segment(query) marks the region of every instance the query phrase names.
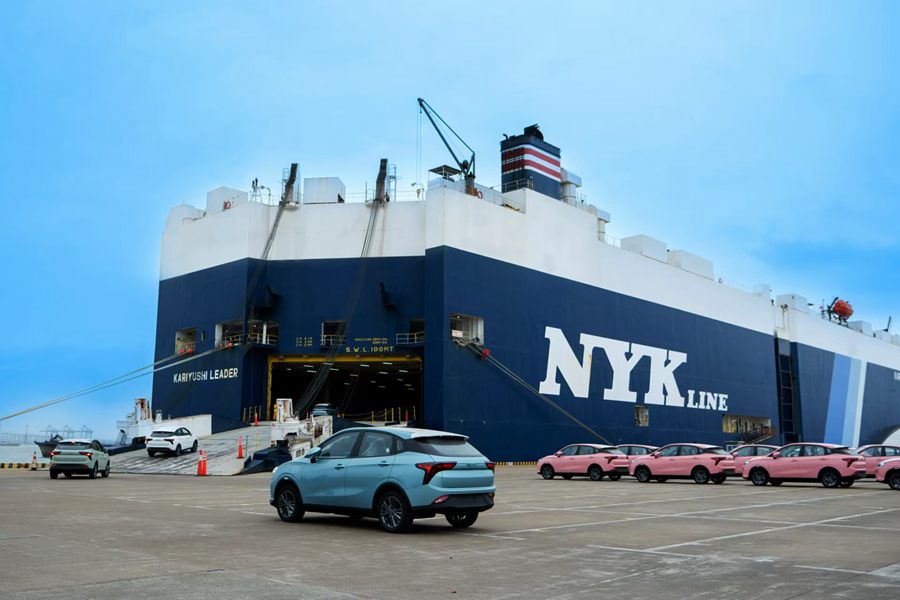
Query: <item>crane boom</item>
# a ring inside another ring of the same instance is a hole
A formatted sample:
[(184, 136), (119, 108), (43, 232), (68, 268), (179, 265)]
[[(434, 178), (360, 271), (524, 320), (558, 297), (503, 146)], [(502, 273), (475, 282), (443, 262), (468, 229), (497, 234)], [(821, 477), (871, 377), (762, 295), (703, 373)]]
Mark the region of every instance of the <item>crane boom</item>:
[[(456, 163), (466, 182), (466, 193), (474, 195), (476, 191), (475, 186), (475, 152), (431, 106), (422, 98), (417, 99), (421, 111), (425, 114)], [(468, 159), (460, 159), (449, 142), (435, 119), (435, 116), (443, 125), (471, 154)]]

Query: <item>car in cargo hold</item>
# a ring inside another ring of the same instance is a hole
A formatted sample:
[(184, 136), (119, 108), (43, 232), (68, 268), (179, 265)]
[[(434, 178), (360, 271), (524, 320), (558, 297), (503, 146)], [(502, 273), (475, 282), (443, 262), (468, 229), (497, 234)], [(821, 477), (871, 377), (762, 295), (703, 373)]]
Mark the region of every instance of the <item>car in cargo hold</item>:
[(586, 476), (595, 481), (599, 481), (605, 476), (614, 481), (628, 474), (628, 463), (626, 455), (619, 449), (614, 446), (584, 443), (568, 445), (553, 454), (544, 457), (538, 461), (537, 472), (545, 479), (553, 479), (557, 474), (566, 479), (570, 479), (574, 476)]
[(67, 439), (59, 442), (55, 448), (50, 454), (50, 465), (49, 472), (51, 479), (57, 479), (60, 472), (68, 478), (76, 474), (84, 474), (93, 479), (99, 474), (104, 478), (109, 476), (111, 465), (109, 456), (106, 450), (98, 440), (78, 439)]
[(748, 479), (755, 485), (762, 486), (767, 484), (778, 485), (784, 482), (820, 482), (825, 488), (851, 487), (856, 480), (865, 477), (866, 467), (864, 458), (848, 447), (839, 445), (822, 443), (792, 443), (784, 446), (766, 456), (751, 459), (744, 465), (743, 478)]
[(284, 522), (298, 522), (308, 511), (346, 515), (354, 518), (375, 517), (386, 532), (395, 533), (408, 531), (416, 518), (429, 518), (441, 513), (454, 528), (465, 528), (474, 524), (480, 513), (493, 508), (495, 491), (494, 464), (470, 444), (466, 436), (440, 431), (400, 427), (352, 428), (339, 432), (301, 457), (281, 465), (274, 470), (270, 482), (270, 503)]
[(698, 484), (714, 483), (719, 484), (724, 483), (727, 477), (735, 474), (733, 457), (720, 447), (706, 444), (688, 443), (676, 443), (664, 446), (648, 455), (640, 456), (629, 461), (629, 472), (640, 482), (645, 483), (654, 479), (661, 483), (671, 479), (691, 479)]

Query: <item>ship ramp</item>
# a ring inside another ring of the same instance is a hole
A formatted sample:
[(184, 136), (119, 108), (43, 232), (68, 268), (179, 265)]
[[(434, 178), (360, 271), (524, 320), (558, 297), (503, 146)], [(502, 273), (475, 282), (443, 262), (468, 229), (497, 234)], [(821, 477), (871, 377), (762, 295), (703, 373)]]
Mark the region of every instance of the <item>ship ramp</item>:
[[(111, 459), (111, 469), (113, 474), (120, 473), (182, 475), (196, 475), (201, 451), (206, 452), (207, 460), (207, 475), (237, 475), (243, 470), (245, 459), (256, 451), (270, 446), (269, 428), (261, 422), (259, 426), (231, 430), (199, 438), (198, 453), (187, 452), (179, 457), (158, 454), (151, 458), (145, 449), (114, 455)], [(243, 458), (238, 458), (238, 437), (243, 439)]]

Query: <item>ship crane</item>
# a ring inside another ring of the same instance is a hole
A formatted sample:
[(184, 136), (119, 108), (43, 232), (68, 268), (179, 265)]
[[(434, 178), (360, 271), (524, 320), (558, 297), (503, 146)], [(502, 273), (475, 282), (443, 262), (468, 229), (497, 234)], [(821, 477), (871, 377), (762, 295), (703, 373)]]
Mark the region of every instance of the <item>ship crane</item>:
[[(421, 111), (425, 114), (456, 163), (465, 181), (465, 190), (467, 194), (476, 195), (475, 182), (475, 152), (423, 98), (417, 99)], [(451, 134), (471, 153), (470, 157), (461, 159), (454, 150), (435, 118), (443, 124), (447, 131)]]

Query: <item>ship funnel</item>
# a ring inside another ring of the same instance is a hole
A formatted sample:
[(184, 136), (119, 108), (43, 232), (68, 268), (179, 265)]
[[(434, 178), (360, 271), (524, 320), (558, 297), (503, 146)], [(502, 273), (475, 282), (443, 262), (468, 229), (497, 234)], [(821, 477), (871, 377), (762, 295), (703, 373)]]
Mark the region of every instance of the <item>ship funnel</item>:
[(560, 199), (562, 178), (560, 158), (561, 154), (560, 149), (544, 141), (544, 137), (537, 123), (524, 128), (523, 134), (511, 136), (501, 141), (502, 192), (523, 188), (528, 188), (556, 199)]

